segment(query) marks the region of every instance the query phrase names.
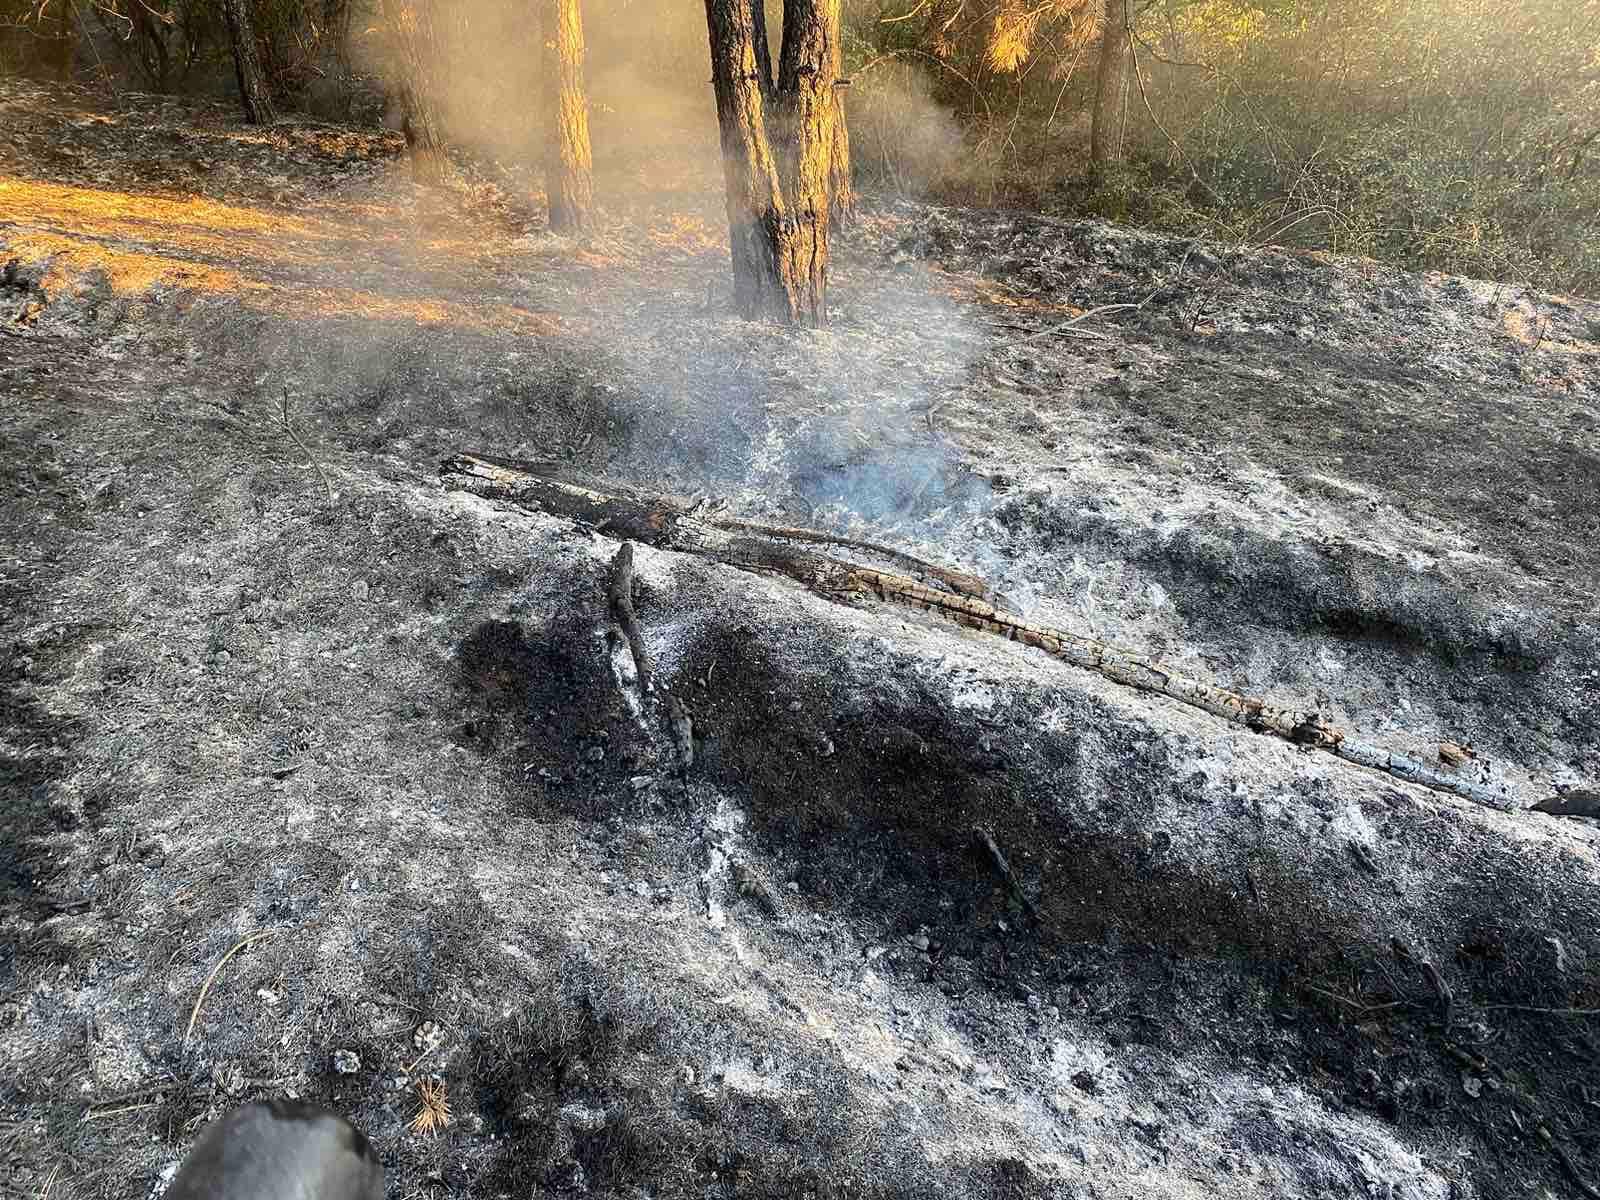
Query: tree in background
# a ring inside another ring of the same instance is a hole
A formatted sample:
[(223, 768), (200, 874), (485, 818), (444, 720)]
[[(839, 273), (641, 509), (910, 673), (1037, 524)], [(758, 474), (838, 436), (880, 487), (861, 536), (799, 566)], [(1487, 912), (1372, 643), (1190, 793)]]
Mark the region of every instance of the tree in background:
[(829, 238), (831, 165), (834, 159), (840, 0), (785, 0), (778, 70), (774, 79), (763, 9), (753, 0), (705, 0), (721, 144), (736, 311), (747, 318), (815, 325), (825, 323)]
[(564, 233), (581, 233), (590, 223), (593, 200), (593, 168), (584, 77), (584, 38), (580, 0), (546, 0), (544, 7), (543, 67), (545, 102), (544, 172), (551, 230)]
[(1122, 161), (1122, 121), (1125, 68), (1131, 41), (1130, 16), (1126, 0), (1106, 0), (1106, 9), (1101, 25), (1099, 60), (1091, 118), (1090, 170), (1098, 175), (1110, 164)]
[(353, 0), (323, 0), (322, 24), (324, 32), (330, 42), (335, 61), (346, 71), (350, 70), (352, 65), (349, 52), (351, 23), (353, 14)]
[(396, 76), (394, 94), (401, 108), (401, 129), (405, 138), (414, 181), (433, 184), (443, 178), (448, 169), (437, 99), (442, 93), (438, 76), (444, 56), (443, 30), (434, 0), (380, 0), (380, 12), (391, 51), (390, 68)]
[[(171, 56), (163, 30), (157, 25), (164, 25), (171, 19), (169, 14), (159, 13), (147, 4), (135, 2), (129, 6), (129, 16), (132, 26), (132, 37), (136, 44), (142, 68), (154, 91), (164, 93), (170, 89), (172, 81), (172, 69)], [(248, 101), (245, 109), (249, 116)], [(241, 94), (244, 85), (241, 78)]]
[(276, 111), (259, 55), (249, 0), (223, 0), (224, 14), (228, 28), (239, 89), (246, 119), (253, 124), (264, 125), (276, 120)]

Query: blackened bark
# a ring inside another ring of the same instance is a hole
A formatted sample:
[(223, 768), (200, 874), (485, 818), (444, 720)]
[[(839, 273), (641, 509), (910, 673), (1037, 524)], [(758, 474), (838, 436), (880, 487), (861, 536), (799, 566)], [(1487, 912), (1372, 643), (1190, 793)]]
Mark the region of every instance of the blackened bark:
[(248, 122), (259, 125), (270, 124), (277, 116), (262, 66), (257, 45), (248, 0), (224, 0), (223, 7), (231, 41), (236, 73), (245, 116)]
[(1120, 116), (1125, 62), (1129, 46), (1130, 38), (1126, 0), (1108, 0), (1104, 28), (1102, 33), (1096, 90), (1092, 113), (1090, 159), (1091, 171), (1098, 173), (1107, 165), (1121, 159), (1121, 127)]
[(546, 129), (544, 163), (550, 226), (553, 231), (573, 234), (589, 227), (593, 202), (593, 169), (583, 68), (585, 49), (580, 0), (547, 0), (545, 5), (544, 62)]
[(749, 0), (705, 0), (711, 51), (712, 77), (719, 119), (736, 311), (750, 318), (766, 316), (793, 321), (797, 315), (796, 304), (779, 269), (779, 243), (788, 222), (776, 165), (767, 132), (766, 99), (759, 80), (753, 12)]
[(736, 310), (746, 317), (816, 325), (826, 321), (830, 167), (834, 144), (835, 68), (840, 0), (786, 0), (778, 74), (770, 90), (763, 87), (756, 10), (752, 0), (705, 0), (723, 158)]
[(392, 40), (400, 82), (396, 90), (402, 113), (401, 130), (406, 140), (414, 181), (425, 184), (438, 182), (447, 172), (442, 125), (435, 107), (439, 86), (437, 65), (443, 57), (443, 43), (438, 25), (435, 0), (414, 0), (410, 4), (396, 0), (381, 0), (381, 11)]

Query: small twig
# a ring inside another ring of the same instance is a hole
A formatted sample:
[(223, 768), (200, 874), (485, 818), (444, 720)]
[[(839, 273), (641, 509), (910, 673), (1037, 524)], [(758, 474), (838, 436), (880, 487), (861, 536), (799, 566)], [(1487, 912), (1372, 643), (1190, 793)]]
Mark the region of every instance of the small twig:
[(426, 1046), (415, 1060), (404, 1068), (401, 1073), (409, 1076), (427, 1057), (445, 1043), (442, 1036)]
[(1475, 1055), (1459, 1046), (1447, 1041), (1443, 1046), (1445, 1053), (1459, 1064), (1484, 1075), (1487, 1075), (1498, 1069), (1486, 1059), (1479, 1055)]
[(1441, 1023), (1447, 1031), (1452, 1026), (1455, 1000), (1453, 993), (1438, 969), (1431, 961), (1423, 960), (1419, 966), (1433, 989), (1438, 1002)]
[[(1032, 326), (1008, 322), (988, 322), (990, 328), (1010, 330), (1036, 335), (1040, 332)], [(1082, 329), (1072, 329), (1059, 331), (1075, 337), (1091, 340), (1110, 340), (1108, 335), (1090, 330)]]
[(327, 476), (320, 464), (308, 446), (293, 429), (289, 417), (289, 396), (286, 386), (282, 391), (282, 418), (286, 431), (302, 450), (321, 478), (330, 504), (334, 501), (334, 494)]
[(992, 864), (1007, 886), (1009, 892), (1022, 906), (1033, 920), (1038, 923), (1041, 919), (1041, 915), (1036, 905), (1027, 895), (1005, 856), (990, 831), (981, 827), (974, 829), (974, 837), (989, 854)]
[(609, 596), (613, 614), (620, 625), (627, 640), (634, 660), (641, 695), (648, 696), (654, 689), (654, 668), (634, 609), (632, 597), (633, 579), (633, 544), (624, 540), (612, 562), (613, 572), (609, 587)]
[(153, 1101), (109, 1109), (97, 1109), (86, 1113), (82, 1119), (85, 1122), (92, 1121), (127, 1113), (141, 1111), (156, 1107), (160, 1102)]
[(1546, 1125), (1540, 1124), (1537, 1129), (1540, 1137), (1553, 1152), (1581, 1192), (1591, 1200), (1600, 1200), (1600, 1191), (1583, 1176), (1564, 1143), (1553, 1136)]
[(141, 1099), (152, 1096), (158, 1096), (180, 1086), (176, 1081), (169, 1082), (135, 1089), (103, 1098), (90, 1104), (91, 1109), (121, 1104), (127, 1101)]
[(1600, 1017), (1600, 1008), (1545, 1007), (1516, 1004), (1494, 1004), (1483, 1006), (1485, 1010), (1510, 1011), (1534, 1014), (1567, 1017)]
[(1047, 337), (1060, 335), (1068, 332), (1081, 323), (1101, 314), (1143, 308), (1143, 302), (1135, 303), (1124, 302), (1097, 306), (1065, 322), (1050, 327), (1009, 343), (1012, 346), (1024, 344)]
[(1303, 985), (1310, 991), (1341, 1004), (1362, 1014), (1389, 1011), (1412, 1006), (1413, 1002), (1408, 1000), (1400, 1000), (1376, 1004), (1367, 1004), (1353, 998), (1337, 993), (1314, 984), (1307, 983)]
[(240, 950), (254, 943), (265, 939), (279, 932), (279, 929), (270, 929), (247, 937), (237, 943), (225, 953), (212, 970), (205, 981), (196, 999), (183, 1039), (183, 1048), (187, 1047), (204, 1001), (211, 987), (224, 965)]
[[(1144, 309), (1169, 285), (1164, 281), (1160, 281), (1136, 302), (1121, 302), (1097, 306), (1067, 321), (1037, 332), (1007, 344), (1012, 346), (1025, 344), (1046, 337), (1059, 335), (1071, 331), (1081, 336), (1084, 331), (1074, 331), (1077, 325), (1098, 315), (1106, 313)], [(1179, 262), (1175, 278), (1170, 286), (1174, 286), (1182, 279), (1190, 257), (1203, 239), (1197, 236), (1189, 242)]]
[(1347, 844), (1348, 850), (1362, 868), (1375, 876), (1381, 876), (1382, 872), (1369, 850), (1364, 844), (1352, 839)]

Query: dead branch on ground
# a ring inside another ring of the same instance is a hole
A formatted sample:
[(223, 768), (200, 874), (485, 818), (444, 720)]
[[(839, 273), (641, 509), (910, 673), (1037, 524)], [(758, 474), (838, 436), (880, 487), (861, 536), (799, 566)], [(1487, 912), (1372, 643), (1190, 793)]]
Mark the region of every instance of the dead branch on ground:
[(655, 688), (654, 667), (634, 606), (633, 543), (624, 540), (613, 560), (608, 592), (611, 610), (622, 630), (634, 662), (641, 708), (653, 710), (666, 735), (681, 771), (687, 772), (693, 764), (694, 753), (692, 720), (685, 705), (674, 694)]
[(489, 498), (580, 521), (614, 538), (638, 540), (657, 548), (692, 554), (743, 569), (785, 575), (820, 595), (841, 602), (870, 597), (943, 617), (971, 629), (1022, 643), (1118, 683), (1161, 695), (1252, 730), (1325, 752), (1415, 784), (1507, 812), (1515, 806), (1503, 789), (1451, 774), (1418, 760), (1363, 741), (1332, 725), (1316, 711), (1286, 708), (1176, 673), (1155, 659), (1062, 630), (1033, 624), (974, 595), (932, 585), (877, 567), (791, 548), (771, 537), (751, 536), (740, 522), (726, 530), (697, 517), (689, 502), (613, 484), (572, 477), (556, 468), (463, 452), (446, 459), (440, 470), (452, 486)]
[(1021, 905), (1032, 920), (1039, 923), (1041, 917), (1038, 907), (1025, 891), (1020, 880), (989, 830), (980, 827), (973, 830), (974, 841), (987, 852), (991, 864), (1004, 883), (1010, 895)]
[(631, 542), (623, 542), (613, 560), (613, 573), (609, 588), (609, 597), (612, 610), (628, 643), (635, 664), (639, 691), (647, 699), (654, 690), (653, 667), (647, 646), (644, 641), (632, 600), (633, 578), (633, 546)]

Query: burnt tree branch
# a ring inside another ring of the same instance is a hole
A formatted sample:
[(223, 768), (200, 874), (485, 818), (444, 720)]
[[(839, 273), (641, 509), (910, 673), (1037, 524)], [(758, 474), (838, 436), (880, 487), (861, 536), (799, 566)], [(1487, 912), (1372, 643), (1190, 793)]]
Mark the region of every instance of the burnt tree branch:
[[(1135, 689), (1159, 694), (1256, 732), (1273, 736), (1418, 785), (1507, 812), (1514, 807), (1504, 788), (1462, 777), (1366, 741), (1335, 726), (1316, 711), (1288, 708), (1179, 674), (1157, 660), (1060, 629), (1037, 625), (978, 596), (939, 581), (932, 564), (924, 564), (936, 585), (870, 565), (795, 549), (777, 539), (794, 537), (796, 530), (771, 529), (774, 537), (754, 535), (735, 521), (726, 529), (699, 518), (689, 502), (582, 478), (534, 463), (461, 452), (445, 460), (441, 472), (452, 485), (488, 498), (581, 521), (615, 538), (636, 540), (657, 548), (693, 554), (735, 567), (785, 575), (823, 596), (840, 601), (873, 598), (942, 617), (968, 628), (1039, 649), (1059, 660)], [(828, 541), (826, 535), (814, 534), (805, 540)]]

